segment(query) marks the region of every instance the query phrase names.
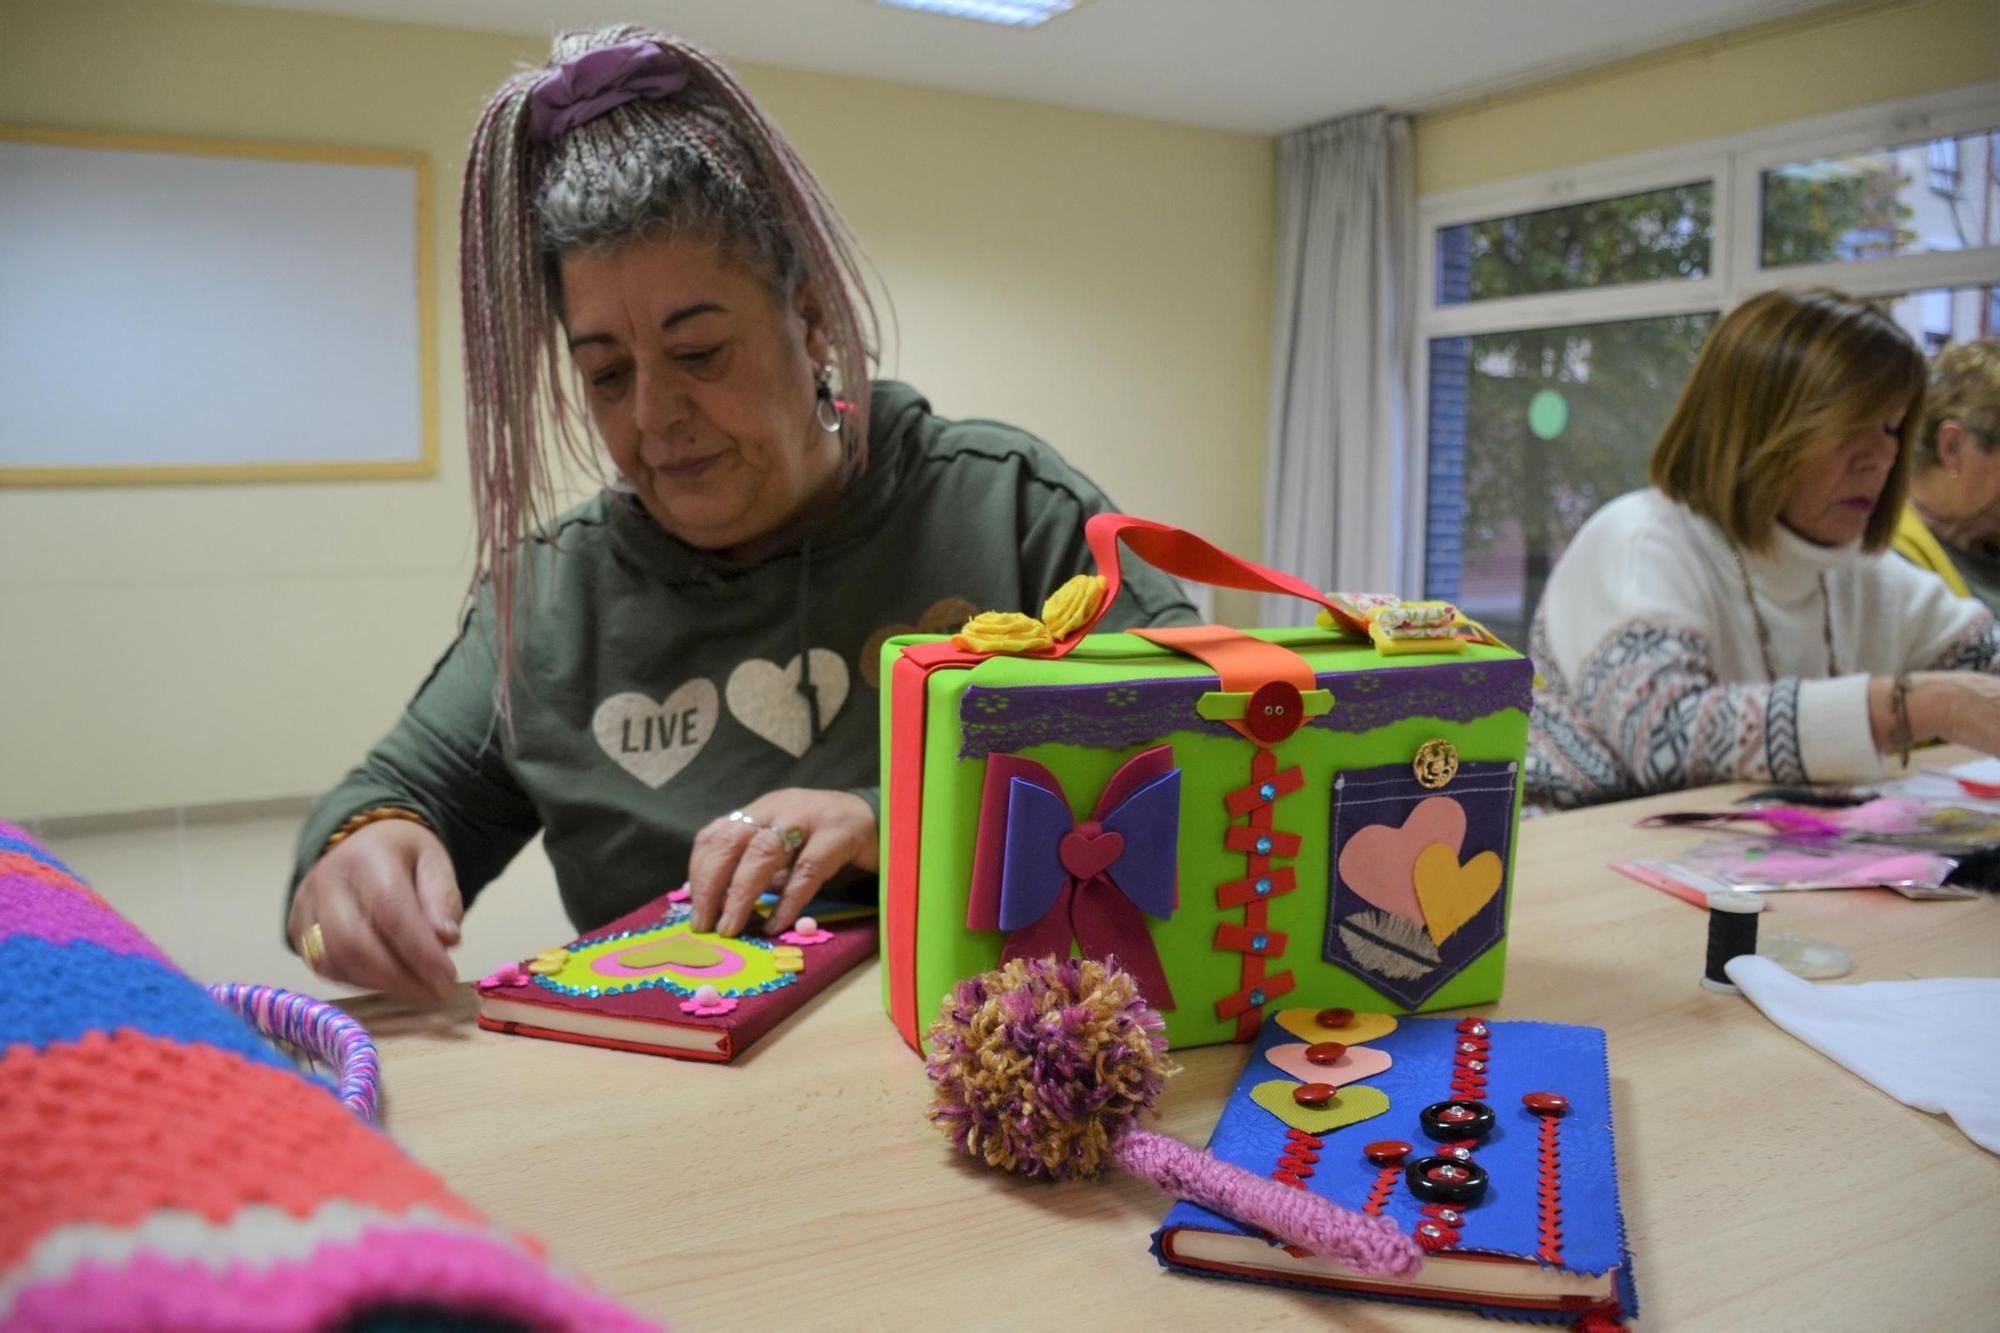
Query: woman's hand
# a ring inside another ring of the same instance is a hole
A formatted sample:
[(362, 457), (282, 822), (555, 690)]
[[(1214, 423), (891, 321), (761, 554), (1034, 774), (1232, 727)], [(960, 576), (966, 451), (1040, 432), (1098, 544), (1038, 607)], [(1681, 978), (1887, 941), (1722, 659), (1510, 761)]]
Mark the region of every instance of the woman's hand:
[(446, 949), (458, 942), (463, 905), (449, 856), (442, 842), (425, 826), (404, 820), (383, 820), (360, 827), (321, 857), (298, 886), (289, 915), (288, 934), (296, 949), (314, 924), (321, 930), (325, 950), (314, 969), (322, 976), (423, 1003), (442, 1004), (456, 985), (458, 975)]
[[(746, 927), (758, 896), (771, 889), (779, 872), (785, 872), (780, 901), (763, 926), (767, 936), (790, 928), (802, 909), (829, 879), (849, 865), (872, 874), (878, 867), (878, 824), (868, 803), (847, 791), (791, 788), (770, 793), (742, 808), (757, 824), (722, 817), (710, 822), (695, 837), (688, 875), (691, 892), (691, 929), (735, 936)], [(785, 831), (796, 833), (796, 857), (786, 843)]]
[[(1940, 740), (1990, 754), (2000, 754), (2000, 677), (1973, 671), (1933, 671), (1911, 673), (1907, 704), (1912, 741)], [(1871, 719), (1878, 749), (1887, 754), (1892, 752), (1895, 723), (1892, 699), (1893, 683), (1886, 677), (1871, 682), (1870, 701)]]

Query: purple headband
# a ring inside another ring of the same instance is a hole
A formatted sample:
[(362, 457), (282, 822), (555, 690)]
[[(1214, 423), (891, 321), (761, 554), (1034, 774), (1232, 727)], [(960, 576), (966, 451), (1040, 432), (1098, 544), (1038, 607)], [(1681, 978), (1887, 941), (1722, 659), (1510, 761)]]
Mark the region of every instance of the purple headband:
[(636, 40), (594, 50), (567, 61), (536, 84), (530, 96), (529, 134), (536, 142), (553, 143), (574, 128), (591, 121), (624, 104), (637, 99), (662, 100), (680, 91), (689, 80), (686, 64), (680, 55), (650, 40)]

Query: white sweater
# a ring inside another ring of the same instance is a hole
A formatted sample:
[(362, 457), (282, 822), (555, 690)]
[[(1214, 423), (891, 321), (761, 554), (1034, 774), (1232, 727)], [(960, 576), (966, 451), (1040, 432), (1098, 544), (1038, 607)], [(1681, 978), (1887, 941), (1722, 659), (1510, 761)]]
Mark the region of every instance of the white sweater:
[[(1867, 695), (1870, 676), (1922, 669), (2000, 670), (2000, 632), (1982, 604), (1954, 596), (1940, 579), (1892, 556), (1813, 545), (1781, 527), (1769, 555), (1744, 555), (1778, 679), (1766, 675), (1754, 616), (1730, 544), (1718, 526), (1650, 488), (1612, 501), (1590, 518), (1557, 561), (1536, 616), (1529, 649), (1540, 674), (1526, 782), (1530, 800), (1565, 807), (1720, 781), (1831, 782), (1866, 780), (1882, 772), (1871, 734)], [(1829, 670), (1825, 628), (1830, 616), (1836, 672)]]

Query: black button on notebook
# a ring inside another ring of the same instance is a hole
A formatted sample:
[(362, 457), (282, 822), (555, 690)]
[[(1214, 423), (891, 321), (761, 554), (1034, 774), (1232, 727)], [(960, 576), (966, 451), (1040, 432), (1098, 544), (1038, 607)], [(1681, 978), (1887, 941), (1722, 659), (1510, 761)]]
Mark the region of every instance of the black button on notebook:
[(1445, 1156), (1427, 1156), (1410, 1162), (1405, 1169), (1405, 1180), (1413, 1195), (1426, 1203), (1475, 1204), (1487, 1190), (1488, 1178), (1486, 1170), (1474, 1162), (1462, 1162)]
[(1480, 1140), (1490, 1134), (1496, 1121), (1493, 1111), (1483, 1103), (1469, 1100), (1450, 1100), (1431, 1104), (1420, 1112), (1420, 1125), (1427, 1135), (1439, 1141)]

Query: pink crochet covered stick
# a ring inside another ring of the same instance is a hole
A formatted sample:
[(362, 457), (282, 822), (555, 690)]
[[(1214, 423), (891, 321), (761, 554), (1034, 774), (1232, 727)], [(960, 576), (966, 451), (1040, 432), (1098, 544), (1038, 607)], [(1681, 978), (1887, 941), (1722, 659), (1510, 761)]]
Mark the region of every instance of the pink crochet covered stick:
[(1262, 1178), (1170, 1137), (1129, 1125), (1112, 1140), (1112, 1156), (1118, 1165), (1172, 1195), (1268, 1233), (1276, 1239), (1343, 1264), (1359, 1273), (1409, 1277), (1417, 1271), (1423, 1258), (1420, 1248), (1387, 1217), (1368, 1217), (1335, 1204), (1321, 1196)]
[(1041, 1179), (1094, 1178), (1108, 1161), (1167, 1191), (1364, 1274), (1412, 1275), (1422, 1262), (1422, 1251), (1388, 1219), (1364, 1217), (1317, 1195), (1268, 1180), (1136, 1124), (1138, 1116), (1151, 1107), (1169, 1073), (1162, 1019), (1144, 1004), (1132, 977), (1112, 963), (1053, 958), (1016, 960), (957, 985), (928, 1034), (927, 1072), (935, 1087), (929, 1118), (959, 1146), (996, 1167)]

